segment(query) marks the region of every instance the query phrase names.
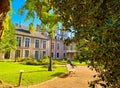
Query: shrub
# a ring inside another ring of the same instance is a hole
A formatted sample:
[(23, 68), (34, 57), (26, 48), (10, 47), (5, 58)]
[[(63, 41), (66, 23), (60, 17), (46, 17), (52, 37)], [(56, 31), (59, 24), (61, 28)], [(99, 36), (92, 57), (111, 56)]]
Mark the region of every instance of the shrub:
[(19, 62), (23, 62), (24, 59), (19, 57), (15, 59), (17, 60), (15, 61)]
[(41, 63), (40, 64), (44, 65), (48, 65), (49, 63), (49, 59), (47, 55), (46, 54), (43, 58), (43, 59), (40, 60)]
[(36, 60), (27, 60), (26, 63), (26, 65), (39, 65), (40, 63)]
[(24, 61), (26, 65), (39, 65), (40, 64), (39, 61), (38, 61), (35, 59), (28, 57), (23, 59), (25, 60)]
[(54, 65), (58, 64), (58, 61), (56, 60), (52, 60), (52, 62)]
[(33, 58), (27, 57), (25, 58), (18, 58), (16, 59), (17, 61), (23, 63), (21, 64), (32, 65), (39, 65), (41, 63), (39, 61)]

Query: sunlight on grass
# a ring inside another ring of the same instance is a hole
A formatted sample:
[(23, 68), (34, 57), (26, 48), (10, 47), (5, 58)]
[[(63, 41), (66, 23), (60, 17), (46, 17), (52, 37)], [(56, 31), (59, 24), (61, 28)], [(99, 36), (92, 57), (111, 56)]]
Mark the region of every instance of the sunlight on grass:
[(78, 66), (87, 66), (86, 62), (79, 62), (79, 60), (75, 60), (71, 61), (74, 62), (72, 63)]
[(24, 72), (22, 76), (22, 83), (20, 84), (25, 85), (29, 85), (39, 83), (47, 80), (59, 75), (60, 74), (66, 72), (66, 68), (64, 67), (59, 67), (53, 68), (53, 71), (51, 72), (46, 71), (48, 70), (48, 69), (42, 66), (37, 66), (27, 65), (23, 65), (18, 63), (10, 62), (0, 62), (0, 80), (4, 81), (5, 82), (9, 83), (13, 85), (17, 85), (18, 83), (19, 76), (19, 72), (21, 69), (25, 71)]

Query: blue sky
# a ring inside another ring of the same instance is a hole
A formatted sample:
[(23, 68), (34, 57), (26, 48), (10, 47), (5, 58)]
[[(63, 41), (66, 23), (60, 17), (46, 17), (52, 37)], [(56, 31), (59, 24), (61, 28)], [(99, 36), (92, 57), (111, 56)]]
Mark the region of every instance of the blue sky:
[[(12, 20), (15, 25), (16, 23), (21, 24), (25, 26), (29, 26), (29, 25), (32, 21), (32, 20), (31, 18), (28, 22), (24, 22), (25, 16), (26, 18), (26, 12), (27, 12), (26, 10), (23, 16), (20, 16), (18, 13), (18, 9), (22, 7), (25, 3), (25, 0), (13, 0), (12, 7), (13, 11)], [(41, 21), (40, 20), (36, 18), (35, 20), (34, 18), (34, 26), (35, 28), (37, 24), (41, 24)], [(62, 23), (59, 22), (58, 25), (61, 30), (62, 28)], [(52, 9), (50, 12), (52, 15), (54, 13)]]
[[(12, 18), (13, 23), (16, 24), (16, 23), (28, 26), (32, 21), (32, 20), (31, 18), (28, 22), (24, 22), (25, 17), (26, 15), (26, 11), (25, 14), (22, 16), (21, 17), (18, 13), (18, 9), (22, 7), (25, 3), (25, 0), (14, 0), (12, 4), (13, 13)], [(36, 25), (41, 23), (36, 17), (34, 24), (35, 27)]]

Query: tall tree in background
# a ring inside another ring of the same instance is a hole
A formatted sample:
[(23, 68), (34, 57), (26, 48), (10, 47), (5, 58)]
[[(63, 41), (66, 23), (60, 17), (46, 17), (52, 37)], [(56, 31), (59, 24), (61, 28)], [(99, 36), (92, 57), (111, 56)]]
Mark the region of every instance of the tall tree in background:
[[(26, 15), (25, 21), (28, 21), (31, 17), (33, 20), (32, 21), (32, 25), (34, 23), (34, 19), (37, 17), (42, 23), (42, 25), (49, 26), (51, 28), (55, 27), (58, 21), (59, 17), (59, 15), (53, 14), (50, 13), (51, 8), (49, 2), (49, 0), (37, 0), (29, 1), (31, 0), (26, 0), (26, 1), (25, 5), (21, 8), (19, 10), (20, 15), (23, 15), (25, 10), (29, 11), (27, 13), (27, 17)], [(51, 30), (53, 34), (54, 31), (55, 30)], [(49, 29), (48, 31), (50, 31)]]
[[(40, 21), (41, 19), (42, 25), (43, 26), (45, 27), (42, 27), (46, 29), (42, 29), (48, 32), (50, 36), (51, 40), (51, 44), (52, 42), (52, 37), (54, 34), (54, 30), (58, 21), (58, 18), (59, 16), (55, 14), (51, 14), (50, 12), (51, 8), (49, 2), (49, 0), (26, 0), (26, 2), (24, 6), (20, 9), (19, 8), (19, 12), (22, 16), (23, 15), (25, 10), (29, 11), (27, 13), (27, 15), (25, 21), (29, 20), (31, 17), (33, 20), (32, 24), (33, 22), (34, 24), (34, 18), (37, 17), (39, 18)], [(50, 52), (50, 60), (48, 68), (48, 71), (52, 71), (52, 55), (51, 57), (52, 53), (52, 50), (50, 50), (51, 54)], [(30, 25), (31, 27), (34, 25)]]
[(120, 86), (120, 0), (74, 0), (50, 0), (51, 4), (50, 4), (52, 9), (53, 8), (55, 12), (56, 13), (60, 15), (62, 21), (65, 28), (68, 29), (72, 26), (74, 28), (75, 32), (75, 41), (77, 45), (78, 53), (78, 58), (83, 61), (88, 61), (89, 59), (89, 65), (91, 68), (95, 68), (95, 70), (99, 73), (97, 77), (100, 79), (94, 81), (91, 83), (91, 87), (95, 87), (95, 84), (99, 84), (105, 88), (119, 88)]
[(6, 17), (7, 13), (10, 9), (10, 0), (0, 0), (0, 40), (4, 29), (3, 23)]
[(4, 22), (4, 31), (2, 37), (2, 39), (0, 41), (0, 53), (1, 53), (4, 52), (2, 53), (9, 52), (10, 52), (16, 49), (17, 41), (16, 42), (15, 31), (15, 27), (11, 20), (10, 14), (9, 16), (7, 13), (6, 18)]
[(0, 53), (5, 52), (3, 53), (9, 52), (10, 54), (11, 51), (16, 49), (17, 42), (16, 41), (15, 32), (15, 28), (14, 24), (13, 24), (11, 19), (12, 15), (12, 11), (11, 4), (13, 0), (1, 0), (0, 3)]

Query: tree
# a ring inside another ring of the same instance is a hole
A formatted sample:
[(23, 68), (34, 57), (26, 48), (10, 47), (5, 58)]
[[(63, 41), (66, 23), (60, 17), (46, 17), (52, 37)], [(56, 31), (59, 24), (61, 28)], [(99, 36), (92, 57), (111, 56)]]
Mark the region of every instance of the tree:
[[(36, 15), (39, 19), (40, 20), (41, 20), (43, 28), (46, 28), (42, 30), (44, 30), (48, 32), (50, 36), (51, 42), (52, 44), (52, 39), (54, 35), (54, 30), (58, 21), (59, 15), (53, 14), (50, 13), (51, 8), (49, 2), (49, 0), (37, 0), (29, 1), (31, 0), (26, 0), (26, 4), (21, 8), (20, 7), (19, 12), (22, 16), (25, 10), (27, 10), (28, 11), (25, 21), (30, 20), (28, 19), (33, 18), (33, 23), (34, 21), (34, 19)], [(48, 71), (52, 71), (52, 55), (51, 57), (52, 53), (52, 50), (49, 51), (51, 51), (50, 56), (50, 60), (48, 68)], [(32, 28), (31, 26), (30, 28)]]
[(15, 31), (15, 27), (12, 22), (10, 17), (11, 16), (7, 14), (6, 17), (5, 21), (4, 22), (4, 31), (1, 39), (0, 40), (0, 53), (2, 52), (6, 53), (4, 52), (11, 52), (11, 51), (16, 49), (17, 41), (16, 42)]
[(16, 42), (15, 31), (15, 27), (11, 20), (12, 15), (12, 11), (11, 4), (13, 0), (2, 0), (0, 3), (0, 10), (1, 8), (0, 13), (0, 28), (1, 26), (0, 35), (0, 53), (2, 52), (7, 53), (8, 56), (11, 51), (16, 49), (17, 41)]
[(92, 69), (93, 68), (99, 73), (97, 77), (99, 78), (99, 79), (92, 82), (90, 86), (94, 87), (95, 84), (99, 84), (104, 87), (111, 88), (119, 88), (120, 86), (120, 73), (119, 69), (120, 65), (120, 22), (120, 1), (118, 0), (73, 0), (50, 0), (51, 6), (54, 9), (55, 13), (59, 14), (65, 28), (69, 30), (71, 26), (72, 26), (75, 31), (75, 41), (77, 45), (78, 53), (78, 57), (80, 60), (87, 61), (89, 60), (89, 65)]
[(3, 23), (6, 17), (7, 13), (10, 9), (10, 0), (1, 0), (0, 3), (0, 40), (4, 29)]

